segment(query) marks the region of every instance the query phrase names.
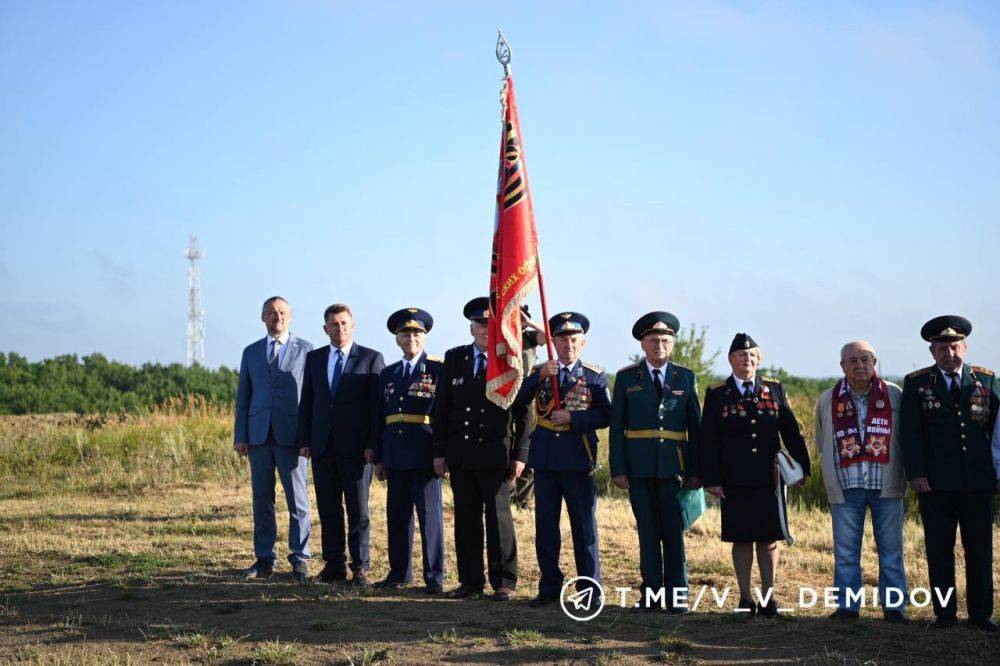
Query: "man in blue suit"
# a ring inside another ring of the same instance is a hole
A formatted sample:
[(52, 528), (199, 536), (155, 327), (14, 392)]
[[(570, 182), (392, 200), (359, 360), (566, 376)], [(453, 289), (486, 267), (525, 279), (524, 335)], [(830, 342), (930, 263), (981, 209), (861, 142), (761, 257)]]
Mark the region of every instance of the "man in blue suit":
[(240, 455), (249, 457), (253, 502), (255, 563), (245, 571), (246, 578), (267, 578), (273, 574), (277, 531), (275, 513), (275, 469), (281, 480), (289, 512), (289, 559), (295, 579), (304, 583), (307, 577), (308, 543), (311, 523), (307, 481), (307, 461), (299, 455), (296, 438), (296, 416), (307, 354), (313, 349), (313, 344), (289, 334), (292, 310), (286, 300), (275, 295), (264, 302), (261, 318), (267, 328), (267, 336), (246, 347), (242, 355), (235, 409), (234, 448)]
[[(368, 497), (374, 453), (369, 444), (375, 415), (377, 382), (384, 365), (382, 354), (353, 342), (354, 322), (350, 308), (342, 303), (329, 306), (324, 313), (324, 329), (332, 344), (310, 352), (307, 357), (298, 417), (298, 438), (302, 455), (312, 459), (313, 476), (320, 519), (324, 568), (318, 577), (323, 581), (347, 580), (346, 545), (350, 555), (350, 566), (355, 584), (368, 585), (370, 520)], [(347, 537), (345, 545), (344, 505), (347, 511)]]
[(385, 579), (375, 585), (376, 589), (396, 588), (412, 579), (412, 549), (414, 533), (414, 508), (419, 524), (421, 538), (425, 592), (429, 594), (441, 593), (444, 576), (444, 555), (442, 481), (434, 472), (432, 445), (432, 410), (443, 366), (442, 358), (428, 356), (424, 351), (426, 335), (434, 324), (430, 314), (418, 308), (405, 308), (394, 313), (388, 319), (387, 326), (403, 353), (403, 358), (382, 371), (377, 393), (378, 405), (373, 431), (373, 445), (377, 478), (387, 481), (387, 523), (389, 572)]
[[(526, 379), (519, 393), (518, 403), (533, 402), (538, 424), (531, 436), (527, 465), (534, 470), (536, 550), (541, 575), (537, 596), (529, 602), (533, 608), (558, 600), (565, 577), (559, 566), (560, 546), (560, 514), (565, 500), (570, 523), (577, 574), (601, 582), (596, 517), (597, 488), (593, 474), (598, 441), (596, 431), (608, 427), (611, 415), (611, 404), (607, 377), (601, 368), (579, 361), (590, 322), (583, 314), (567, 311), (551, 318), (549, 323), (558, 358), (536, 366)], [(552, 378), (559, 382), (560, 404), (553, 404)], [(581, 590), (594, 585), (579, 580), (577, 588)]]

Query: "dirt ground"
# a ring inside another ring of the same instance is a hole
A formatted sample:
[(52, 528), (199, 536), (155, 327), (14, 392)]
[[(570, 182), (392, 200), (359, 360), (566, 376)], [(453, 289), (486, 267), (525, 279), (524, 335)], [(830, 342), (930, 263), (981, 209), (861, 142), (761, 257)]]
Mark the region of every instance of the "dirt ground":
[[(81, 494), (11, 497), (0, 501), (0, 662), (49, 664), (183, 662), (296, 664), (323, 663), (762, 663), (996, 663), (1000, 639), (960, 626), (943, 632), (928, 629), (929, 609), (912, 609), (913, 625), (902, 627), (882, 623), (880, 609), (865, 609), (862, 620), (848, 625), (827, 620), (828, 609), (817, 607), (774, 619), (750, 619), (730, 612), (737, 601), (728, 548), (718, 540), (718, 513), (710, 509), (687, 537), (690, 584), (734, 588), (723, 609), (704, 607), (686, 616), (640, 613), (618, 607), (616, 593), (608, 594), (608, 606), (595, 620), (581, 623), (568, 619), (557, 605), (533, 610), (527, 604), (537, 581), (531, 509), (516, 511), (521, 577), (517, 599), (506, 604), (484, 599), (455, 601), (424, 595), (419, 579), (409, 589), (383, 594), (345, 584), (294, 584), (286, 564), (272, 580), (246, 582), (237, 578), (237, 569), (250, 565), (252, 524), (248, 483), (229, 484), (185, 484), (125, 496)], [(791, 521), (799, 542), (783, 552), (778, 593), (782, 606), (796, 607), (799, 586), (823, 587), (831, 584), (832, 562), (828, 514), (806, 510), (794, 512)], [(637, 545), (633, 520), (626, 500), (600, 499), (599, 522), (605, 585), (638, 587)], [(372, 579), (385, 575), (384, 485), (374, 484), (372, 494)], [(905, 542), (910, 587), (927, 586), (919, 524), (907, 522)], [(877, 585), (877, 566), (869, 528), (864, 557), (864, 585)], [(448, 588), (455, 584), (449, 494), (446, 499)], [(563, 569), (572, 576), (569, 528), (563, 516)], [(314, 514), (314, 541), (318, 548), (318, 525)], [(316, 574), (322, 564), (314, 560), (310, 569)], [(279, 538), (287, 532), (279, 520)], [(288, 551), (279, 543), (279, 558)]]

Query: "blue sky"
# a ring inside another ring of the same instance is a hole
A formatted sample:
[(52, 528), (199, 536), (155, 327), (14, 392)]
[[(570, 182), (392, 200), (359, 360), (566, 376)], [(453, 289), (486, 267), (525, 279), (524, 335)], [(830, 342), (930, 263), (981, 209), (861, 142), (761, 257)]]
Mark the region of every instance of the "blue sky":
[(357, 311), (358, 341), (398, 356), (384, 319), (398, 307), (418, 305), (436, 316), (427, 348), (438, 353), (469, 339), (461, 305), (486, 291), (498, 147), (500, 69), (493, 54), (497, 26), (509, 37), (550, 308), (582, 310), (593, 322), (585, 357), (614, 370), (638, 349), (629, 332), (636, 317), (652, 309), (668, 309), (687, 324), (707, 325), (710, 346), (726, 349), (734, 331), (749, 331), (762, 345), (767, 363), (804, 375), (834, 375), (842, 342), (864, 336), (878, 348), (885, 374), (901, 374), (930, 362), (918, 328), (934, 314), (963, 313), (975, 324), (968, 359), (1000, 367), (1000, 291), (996, 275), (1000, 222), (1000, 11), (998, 3), (760, 3), (682, 2), (621, 3), (59, 2), (5, 0), (0, 10), (0, 306), (7, 316), (0, 330), (0, 348), (35, 358), (96, 351), (129, 363), (185, 359), (187, 234), (196, 233), (206, 253), (202, 275), (208, 365), (237, 365), (242, 346), (263, 334), (258, 311), (265, 296), (283, 293), (293, 304), (295, 334), (322, 344), (321, 312), (331, 302), (347, 302)]

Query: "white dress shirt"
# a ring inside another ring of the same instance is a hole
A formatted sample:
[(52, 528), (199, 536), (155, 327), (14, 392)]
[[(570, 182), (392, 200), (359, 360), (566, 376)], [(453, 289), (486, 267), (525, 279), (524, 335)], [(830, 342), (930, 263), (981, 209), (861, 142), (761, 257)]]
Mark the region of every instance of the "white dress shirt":
[(751, 395), (755, 389), (755, 384), (756, 380), (755, 375), (747, 379), (743, 379), (737, 376), (734, 373), (731, 375), (737, 387), (740, 392), (740, 395), (746, 397), (746, 393), (744, 389), (743, 383), (747, 381), (751, 383), (750, 391)]
[(411, 359), (406, 359), (405, 356), (402, 359), (402, 375), (407, 376), (413, 371), (415, 364), (419, 362), (420, 359), (423, 354), (422, 350)]
[[(328, 386), (332, 386), (334, 372), (337, 360), (337, 356), (336, 352), (338, 348), (334, 347), (331, 343), (330, 348), (330, 352), (328, 360), (327, 372)], [(340, 350), (343, 352), (343, 361), (342, 372), (346, 364), (347, 360), (353, 345), (353, 340)]]
[(275, 338), (268, 333), (267, 338), (266, 359), (269, 364), (273, 353), (273, 347), (276, 342), (280, 343), (278, 350), (278, 365), (280, 366), (283, 361), (287, 348), (290, 335), (289, 331), (285, 331), (281, 336)]

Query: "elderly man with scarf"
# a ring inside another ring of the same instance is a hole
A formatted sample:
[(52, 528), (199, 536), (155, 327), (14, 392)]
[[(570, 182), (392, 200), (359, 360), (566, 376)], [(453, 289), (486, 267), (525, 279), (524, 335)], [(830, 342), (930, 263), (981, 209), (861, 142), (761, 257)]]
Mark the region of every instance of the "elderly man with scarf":
[(845, 376), (820, 396), (816, 406), (816, 441), (832, 516), (835, 565), (834, 586), (837, 590), (839, 607), (830, 618), (850, 621), (858, 617), (862, 598), (861, 550), (866, 514), (870, 509), (879, 563), (879, 593), (885, 621), (908, 625), (903, 609), (907, 593), (903, 554), (903, 536), (905, 477), (899, 437), (898, 418), (902, 392), (899, 386), (884, 380), (877, 374), (875, 349), (863, 340), (843, 345), (840, 363)]

